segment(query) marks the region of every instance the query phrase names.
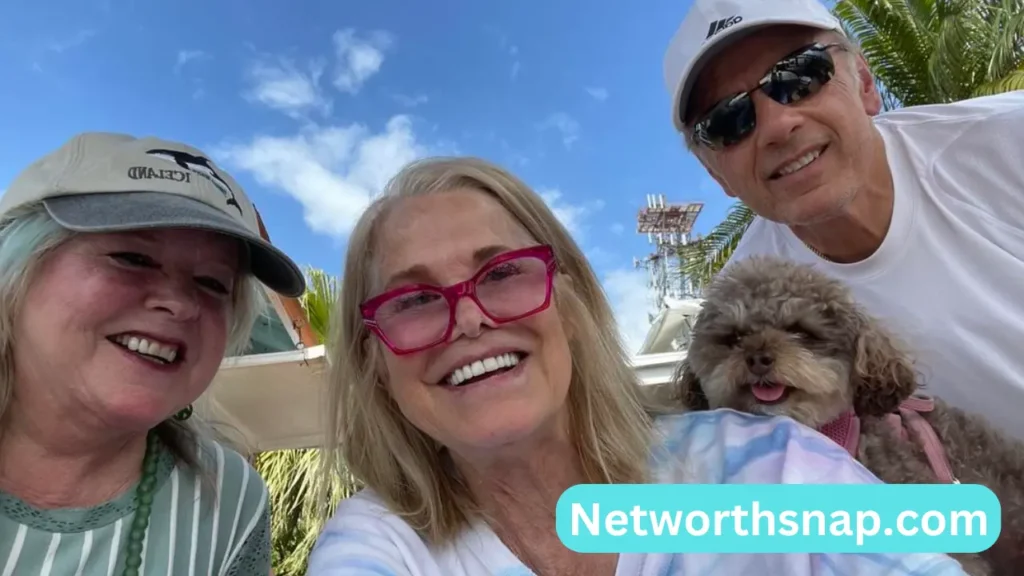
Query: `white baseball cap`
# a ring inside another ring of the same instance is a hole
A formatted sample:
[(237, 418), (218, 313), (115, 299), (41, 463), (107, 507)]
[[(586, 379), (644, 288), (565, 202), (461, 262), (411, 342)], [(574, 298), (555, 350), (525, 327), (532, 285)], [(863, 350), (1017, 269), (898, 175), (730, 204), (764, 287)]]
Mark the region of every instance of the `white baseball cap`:
[(683, 122), (693, 86), (703, 66), (726, 47), (758, 29), (776, 25), (800, 25), (839, 32), (845, 34), (838, 19), (818, 0), (695, 0), (671, 41), (664, 58), (663, 66), (665, 83), (672, 98), (672, 115), (675, 128), (681, 132), (686, 129)]
[(122, 134), (93, 132), (78, 134), (56, 150), (33, 163), (18, 175), (0, 199), (0, 222), (15, 209), (41, 202), (52, 218), (64, 228), (79, 232), (111, 232), (158, 228), (190, 228), (214, 231), (242, 240), (248, 246), (250, 273), (267, 287), (287, 297), (298, 297), (306, 290), (302, 271), (288, 256), (261, 237), (258, 216), (246, 194), (230, 175), (218, 167), (201, 151), (188, 145), (150, 137), (140, 138)]

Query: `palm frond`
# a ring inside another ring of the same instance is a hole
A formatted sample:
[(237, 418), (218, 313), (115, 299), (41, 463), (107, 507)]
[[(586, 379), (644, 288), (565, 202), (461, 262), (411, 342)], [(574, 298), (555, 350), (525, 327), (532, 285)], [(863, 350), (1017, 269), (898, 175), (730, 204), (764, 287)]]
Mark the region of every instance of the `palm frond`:
[(896, 100), (907, 106), (925, 103), (921, 95), (929, 92), (930, 80), (927, 66), (933, 34), (921, 18), (935, 13), (934, 3), (897, 0), (882, 2), (871, 0), (840, 0), (833, 10), (849, 34), (858, 40), (861, 48), (874, 73)]
[(990, 79), (1001, 78), (1020, 68), (1024, 54), (1024, 0), (1006, 0), (996, 16), (1000, 20), (993, 26), (996, 32), (992, 38), (992, 53), (986, 73), (986, 78)]
[(745, 204), (738, 202), (731, 207), (724, 220), (715, 226), (713, 230), (704, 237), (683, 246), (679, 252), (680, 273), (690, 282), (694, 289), (699, 290), (706, 286), (721, 269), (732, 255), (755, 215)]
[(320, 464), (320, 451), (316, 449), (285, 450), (262, 453), (256, 457), (255, 467), (267, 484), (270, 493), (272, 516), (271, 524), (273, 567), (276, 576), (300, 576), (305, 574), (309, 554), (323, 526), (322, 518), (330, 516), (340, 501), (352, 495), (360, 487), (355, 479), (346, 472), (335, 477), (327, 488), (327, 492), (330, 496), (328, 510), (321, 510), (318, 505), (317, 491), (321, 488)]
[(309, 321), (310, 327), (321, 343), (325, 342), (329, 333), (330, 319), (331, 313), (339, 294), (339, 286), (337, 278), (320, 269), (308, 268), (306, 272), (308, 289), (300, 299), (300, 303)]
[(833, 10), (849, 34), (857, 39), (881, 86), (885, 86), (886, 109), (897, 101), (906, 106), (956, 101), (979, 95), (995, 93), (1016, 86), (1013, 80), (1002, 82), (1021, 67), (1024, 56), (1024, 14), (1021, 9), (1022, 0), (855, 0), (840, 0)]
[(1005, 76), (995, 81), (984, 84), (975, 88), (972, 94), (974, 96), (986, 96), (1020, 90), (1024, 90), (1024, 69), (1019, 69), (1010, 72)]

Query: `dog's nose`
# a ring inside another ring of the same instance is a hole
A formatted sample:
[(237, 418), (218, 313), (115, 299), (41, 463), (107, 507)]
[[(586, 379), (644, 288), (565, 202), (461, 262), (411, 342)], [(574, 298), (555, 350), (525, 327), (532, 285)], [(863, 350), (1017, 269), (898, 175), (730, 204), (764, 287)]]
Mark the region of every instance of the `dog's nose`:
[(773, 356), (763, 351), (749, 353), (746, 357), (746, 362), (748, 367), (751, 372), (759, 376), (763, 376), (771, 370), (773, 363)]

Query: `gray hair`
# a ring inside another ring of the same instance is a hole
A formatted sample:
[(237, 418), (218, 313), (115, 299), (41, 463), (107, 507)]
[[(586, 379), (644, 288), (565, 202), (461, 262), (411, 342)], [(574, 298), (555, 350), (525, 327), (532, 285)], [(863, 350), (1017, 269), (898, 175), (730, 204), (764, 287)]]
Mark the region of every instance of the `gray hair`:
[[(15, 320), (20, 312), (23, 301), (37, 271), (48, 255), (77, 234), (61, 227), (39, 203), (16, 210), (0, 220), (0, 422), (2, 422), (11, 400), (15, 377), (13, 350)], [(237, 283), (233, 296), (232, 313), (228, 330), (227, 356), (243, 353), (248, 347), (251, 332), (256, 320), (265, 308), (266, 301), (260, 283), (245, 273)], [(183, 423), (169, 418), (154, 429), (179, 461), (195, 468), (200, 467), (196, 452), (199, 437), (208, 435), (207, 426), (194, 417)]]

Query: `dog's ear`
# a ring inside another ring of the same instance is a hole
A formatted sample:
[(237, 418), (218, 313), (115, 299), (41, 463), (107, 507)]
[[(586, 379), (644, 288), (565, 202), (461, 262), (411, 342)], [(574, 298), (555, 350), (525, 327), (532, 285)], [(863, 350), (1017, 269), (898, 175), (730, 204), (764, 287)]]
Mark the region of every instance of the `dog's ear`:
[(673, 375), (673, 381), (677, 387), (678, 393), (684, 406), (693, 411), (708, 410), (710, 407), (699, 380), (687, 361), (683, 360), (677, 367)]
[(917, 387), (916, 373), (909, 357), (897, 342), (895, 338), (874, 321), (866, 318), (862, 324), (863, 328), (857, 340), (856, 356), (854, 360), (852, 379), (855, 411), (859, 416), (882, 416), (894, 412), (901, 403), (913, 394)]

